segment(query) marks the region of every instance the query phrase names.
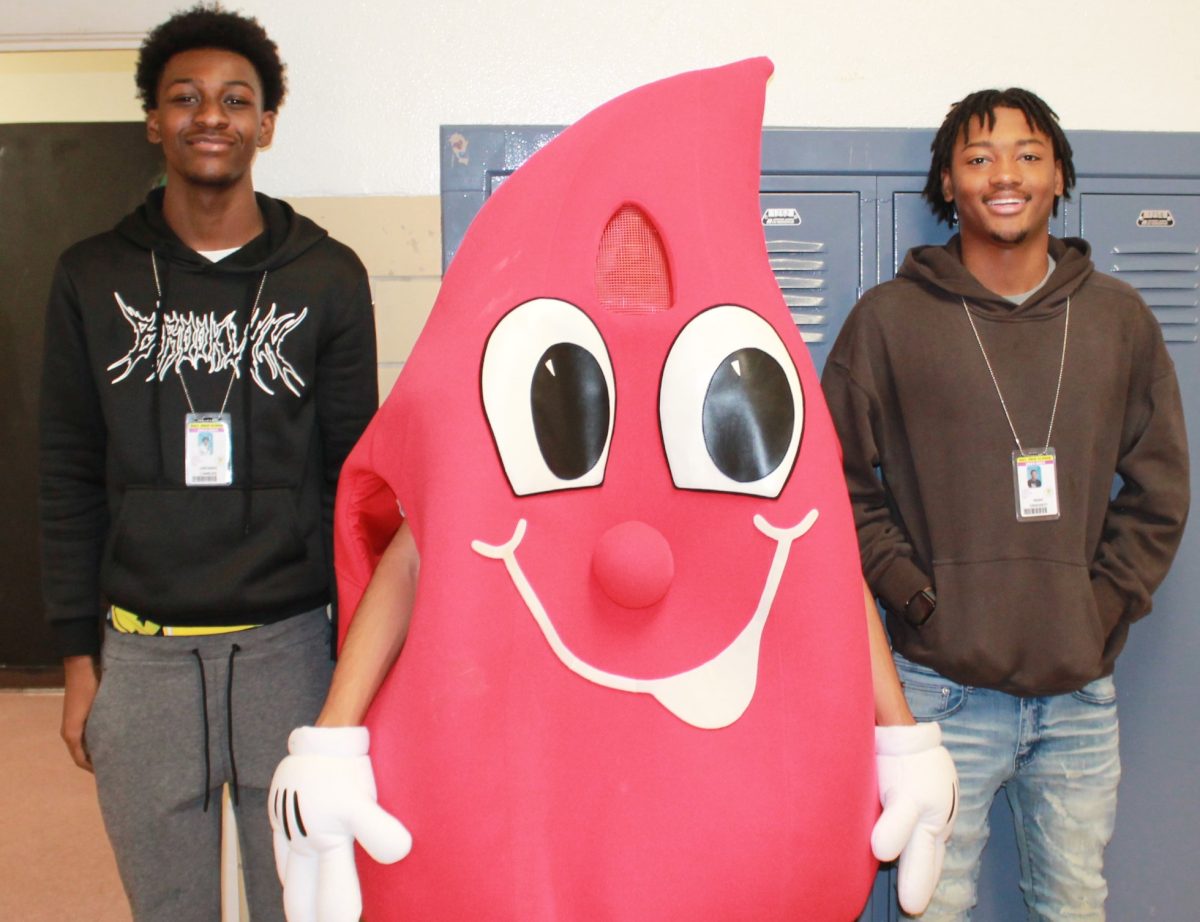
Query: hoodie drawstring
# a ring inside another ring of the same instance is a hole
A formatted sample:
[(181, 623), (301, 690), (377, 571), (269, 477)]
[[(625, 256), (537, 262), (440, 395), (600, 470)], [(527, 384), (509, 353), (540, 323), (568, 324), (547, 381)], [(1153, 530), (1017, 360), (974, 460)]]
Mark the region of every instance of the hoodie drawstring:
[(204, 740), (204, 754), (205, 770), (203, 812), (207, 812), (210, 804), (210, 788), (211, 766), (209, 732), (209, 722), (207, 704), (207, 690), (205, 672), (202, 658), (198, 648), (193, 648), (192, 653), (196, 660), (200, 678), (202, 711), (202, 720)]
[[(234, 660), (241, 647), (235, 643), (231, 647), (227, 662), (226, 702), (227, 741), (230, 770), (231, 797), (234, 805), (239, 805), (239, 787), (234, 748), (233, 713), (232, 701)], [(200, 679), (205, 771), (203, 806), (203, 812), (208, 812), (211, 800), (211, 750), (209, 726), (209, 714), (207, 706), (207, 686), (203, 660), (198, 648), (193, 648), (191, 652), (196, 661)]]
[(231, 648), (228, 660), (227, 669), (226, 705), (227, 715), (228, 750), (230, 762), (231, 778), (231, 792), (234, 805), (239, 805), (239, 790), (235, 756), (234, 755), (233, 712), (232, 699), (234, 658), (241, 648), (236, 642)]

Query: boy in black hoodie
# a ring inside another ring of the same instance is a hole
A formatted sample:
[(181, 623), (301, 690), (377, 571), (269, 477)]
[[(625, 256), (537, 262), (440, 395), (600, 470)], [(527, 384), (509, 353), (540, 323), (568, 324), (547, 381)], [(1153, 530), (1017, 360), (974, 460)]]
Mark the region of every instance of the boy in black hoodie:
[[(324, 697), (330, 674), (327, 605), (334, 596), (331, 544), (332, 503), (340, 465), (377, 407), (374, 321), (366, 273), (354, 253), (282, 202), (254, 192), (250, 170), (258, 149), (269, 145), (286, 86), (276, 47), (255, 20), (200, 5), (153, 29), (142, 46), (136, 77), (147, 115), (147, 138), (163, 147), (167, 182), (112, 231), (74, 245), (59, 260), (48, 305), (41, 407), (41, 515), (46, 609), (67, 669), (62, 734), (77, 765), (95, 772), (104, 819), (136, 920), (219, 918), (220, 789), (227, 781), (238, 816), (248, 900), (255, 922), (283, 918), (264, 801), (270, 778), (291, 727), (313, 721)], [(94, 672), (104, 633), (102, 681)]]

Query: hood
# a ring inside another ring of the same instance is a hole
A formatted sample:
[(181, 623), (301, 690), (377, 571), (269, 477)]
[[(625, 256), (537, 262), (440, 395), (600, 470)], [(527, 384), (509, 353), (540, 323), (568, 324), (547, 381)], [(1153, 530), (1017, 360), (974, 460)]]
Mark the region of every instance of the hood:
[(255, 194), (265, 225), (264, 232), (218, 264), (211, 263), (183, 243), (165, 221), (162, 213), (163, 187), (151, 191), (142, 205), (119, 222), (115, 232), (146, 251), (152, 250), (183, 271), (210, 272), (218, 265), (223, 272), (256, 273), (275, 270), (289, 263), (327, 236), (327, 232), (309, 219), (297, 214), (288, 204), (260, 193)]
[(1049, 254), (1056, 262), (1055, 270), (1044, 286), (1022, 304), (1017, 305), (984, 287), (962, 264), (960, 236), (956, 235), (945, 245), (929, 245), (914, 247), (908, 253), (897, 275), (943, 292), (956, 299), (965, 298), (978, 313), (1013, 319), (1032, 319), (1056, 311), (1083, 283), (1094, 270), (1090, 255), (1090, 245), (1081, 238), (1049, 238)]

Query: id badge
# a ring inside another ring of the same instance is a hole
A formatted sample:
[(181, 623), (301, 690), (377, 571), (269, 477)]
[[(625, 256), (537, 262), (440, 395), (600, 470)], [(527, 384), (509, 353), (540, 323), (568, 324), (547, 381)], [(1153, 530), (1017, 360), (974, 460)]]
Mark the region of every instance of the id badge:
[(1017, 518), (1020, 522), (1058, 519), (1060, 515), (1057, 486), (1055, 450), (1047, 447), (1028, 452), (1013, 451), (1013, 467)]
[(227, 413), (208, 414), (188, 413), (185, 417), (185, 484), (190, 487), (219, 486), (228, 486), (232, 484), (232, 453), (231, 416)]

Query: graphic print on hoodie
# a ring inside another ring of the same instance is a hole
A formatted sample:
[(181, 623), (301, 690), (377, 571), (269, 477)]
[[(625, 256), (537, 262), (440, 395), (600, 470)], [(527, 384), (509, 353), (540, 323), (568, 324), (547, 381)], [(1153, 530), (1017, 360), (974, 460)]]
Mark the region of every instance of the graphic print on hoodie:
[(118, 291), (112, 294), (122, 315), (131, 327), (134, 344), (128, 352), (107, 367), (117, 375), (110, 382), (115, 384), (125, 379), (143, 361), (150, 367), (144, 380), (150, 382), (156, 374), (160, 382), (173, 372), (177, 376), (185, 363), (196, 369), (205, 366), (209, 374), (228, 372), (240, 376), (245, 354), (249, 346), (248, 371), (256, 385), (269, 396), (275, 393), (269, 381), (275, 377), (298, 397), (306, 384), (295, 368), (283, 355), (282, 346), (288, 334), (303, 322), (308, 313), (308, 307), (276, 316), (279, 306), (272, 302), (264, 317), (261, 305), (254, 307), (247, 329), (240, 329), (236, 311), (230, 311), (222, 316), (215, 309), (206, 315), (161, 313), (161, 305), (152, 313), (144, 314), (127, 304)]

